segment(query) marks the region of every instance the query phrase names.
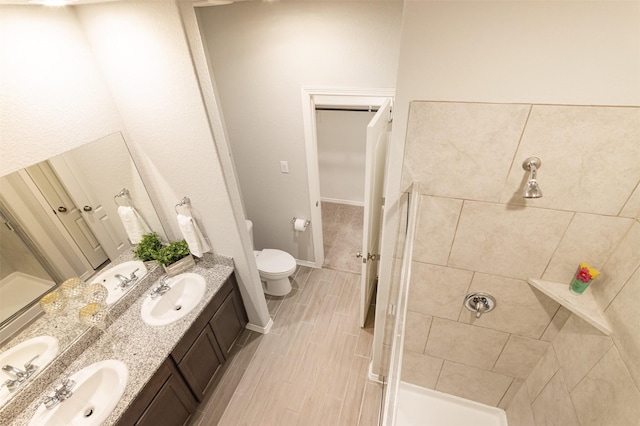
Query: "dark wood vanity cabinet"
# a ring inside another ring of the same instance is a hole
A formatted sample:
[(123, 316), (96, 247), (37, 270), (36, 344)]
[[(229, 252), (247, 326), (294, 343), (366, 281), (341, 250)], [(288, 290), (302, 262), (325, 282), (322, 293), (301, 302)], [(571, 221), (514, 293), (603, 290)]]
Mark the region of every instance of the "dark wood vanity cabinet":
[(165, 362), (121, 418), (117, 425), (185, 425), (201, 400), (202, 401), (206, 392), (217, 383), (222, 368), (232, 349), (234, 342), (242, 332), (247, 322), (247, 318), (234, 275), (231, 275), (181, 339)]
[(185, 425), (197, 407), (197, 402), (171, 360), (167, 359), (123, 415), (118, 422), (117, 426), (130, 426)]
[(209, 322), (221, 350), (225, 358), (228, 358), (235, 342), (247, 324), (246, 312), (243, 305), (238, 291), (232, 291), (226, 298)]

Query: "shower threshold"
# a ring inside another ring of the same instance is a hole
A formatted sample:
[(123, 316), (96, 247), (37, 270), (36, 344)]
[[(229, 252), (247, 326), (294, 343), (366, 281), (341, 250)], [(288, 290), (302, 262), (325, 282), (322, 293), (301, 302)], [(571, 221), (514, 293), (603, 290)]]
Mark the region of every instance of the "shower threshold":
[(505, 412), (501, 409), (440, 392), (400, 381), (396, 402), (396, 411), (395, 426), (508, 426)]

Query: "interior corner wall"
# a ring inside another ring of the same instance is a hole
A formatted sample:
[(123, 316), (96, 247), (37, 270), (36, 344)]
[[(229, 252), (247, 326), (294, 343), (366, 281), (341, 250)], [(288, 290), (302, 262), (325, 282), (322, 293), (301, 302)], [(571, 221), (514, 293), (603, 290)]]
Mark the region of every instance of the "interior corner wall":
[[(302, 2), (238, 2), (230, 5), (201, 8), (197, 10), (219, 96), (248, 217), (254, 222), (254, 238), (256, 249), (267, 247), (285, 250), (299, 260), (314, 261), (313, 243), (309, 232), (295, 236), (291, 226), (291, 217), (311, 217), (302, 115), (301, 88), (312, 86), (351, 88), (386, 88), (395, 86), (402, 4), (397, 1), (343, 2), (306, 1)], [(289, 161), (289, 174), (280, 173), (281, 160)]]
[[(640, 106), (640, 2), (610, 1), (578, 2), (551, 1), (547, 2), (455, 1), (437, 2), (414, 0), (406, 0), (404, 4), (400, 51), (386, 193), (386, 206), (378, 297), (384, 297), (391, 277), (391, 268), (398, 217), (398, 203), (410, 101), (415, 100), (478, 102)], [(383, 342), (382, 329), (377, 327), (374, 339), (372, 371), (379, 371)], [(379, 308), (375, 322), (384, 323), (384, 308)], [(386, 307), (386, 300), (378, 299), (378, 307)]]
[(122, 129), (122, 124), (119, 114), (72, 8), (49, 8), (30, 5), (1, 5), (0, 10), (0, 128), (0, 176), (6, 175)]

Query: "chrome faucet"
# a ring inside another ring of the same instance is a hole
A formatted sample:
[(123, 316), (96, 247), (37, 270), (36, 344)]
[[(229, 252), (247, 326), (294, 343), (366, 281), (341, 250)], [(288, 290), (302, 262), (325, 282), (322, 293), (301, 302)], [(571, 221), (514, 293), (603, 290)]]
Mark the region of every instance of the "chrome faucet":
[(138, 278), (135, 273), (140, 269), (136, 268), (131, 274), (129, 278), (126, 277), (120, 274), (115, 274), (114, 277), (120, 281), (119, 288), (124, 289), (128, 287), (134, 283)]
[(63, 401), (69, 398), (73, 395), (72, 389), (75, 385), (74, 381), (69, 379), (65, 379), (60, 386), (55, 389), (53, 395), (45, 397), (43, 401), (47, 409), (51, 409)]
[(167, 283), (167, 279), (169, 278), (165, 275), (165, 276), (161, 277), (160, 282), (155, 288), (153, 288), (150, 294), (151, 299), (155, 299), (169, 291), (171, 288)]
[(11, 377), (11, 378), (5, 381), (4, 384), (11, 393), (13, 391), (35, 373), (39, 367), (32, 362), (40, 356), (37, 355), (24, 364), (24, 371), (9, 364), (2, 366), (2, 371)]

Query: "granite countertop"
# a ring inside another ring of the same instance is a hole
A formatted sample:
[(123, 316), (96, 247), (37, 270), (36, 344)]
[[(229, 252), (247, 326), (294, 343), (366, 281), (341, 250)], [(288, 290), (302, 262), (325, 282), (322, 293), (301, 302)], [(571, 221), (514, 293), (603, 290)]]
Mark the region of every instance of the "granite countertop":
[[(31, 403), (14, 413), (3, 413), (0, 420), (8, 414), (12, 425), (27, 425), (44, 397), (52, 393), (63, 377), (67, 377), (89, 365), (102, 360), (115, 359), (122, 361), (127, 365), (129, 374), (127, 386), (117, 406), (103, 424), (106, 426), (115, 424), (165, 360), (195, 320), (233, 272), (233, 259), (221, 256), (205, 254), (189, 272), (198, 273), (205, 277), (207, 284), (205, 295), (197, 306), (183, 318), (166, 326), (150, 326), (143, 322), (140, 313), (142, 304), (148, 293), (148, 289), (158, 280), (161, 274), (155, 273), (155, 279), (144, 286), (144, 292), (109, 326), (104, 334), (96, 336), (92, 344), (77, 356), (74, 360), (58, 378), (49, 383)], [(1, 424), (8, 424), (1, 420)]]

